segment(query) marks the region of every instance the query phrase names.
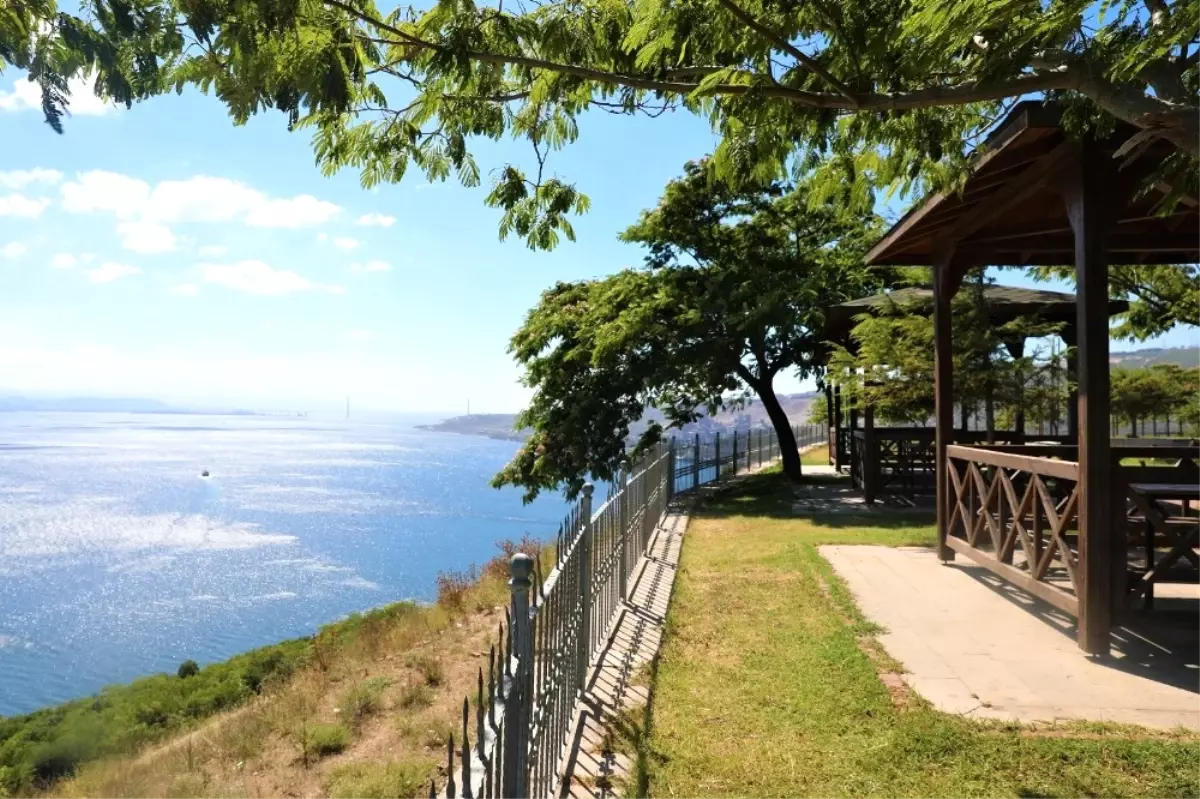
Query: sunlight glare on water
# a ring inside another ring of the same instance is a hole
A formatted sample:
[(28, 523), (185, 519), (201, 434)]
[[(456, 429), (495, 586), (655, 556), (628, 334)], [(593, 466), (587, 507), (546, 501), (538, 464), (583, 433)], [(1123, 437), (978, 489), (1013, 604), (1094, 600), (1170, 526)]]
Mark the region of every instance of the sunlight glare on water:
[(318, 626), (352, 612), (403, 599), (432, 600), (436, 572), (481, 564), (496, 553), (495, 541), (523, 535), (551, 538), (565, 507), (556, 495), (523, 507), (518, 490), (492, 490), (486, 482), (514, 454), (516, 443), (417, 430), (403, 420), (373, 424), (259, 417), (6, 413), (0, 415), (0, 716), (94, 692), (105, 685), (157, 671), (173, 671), (185, 658), (207, 663), (264, 644), (312, 633)]

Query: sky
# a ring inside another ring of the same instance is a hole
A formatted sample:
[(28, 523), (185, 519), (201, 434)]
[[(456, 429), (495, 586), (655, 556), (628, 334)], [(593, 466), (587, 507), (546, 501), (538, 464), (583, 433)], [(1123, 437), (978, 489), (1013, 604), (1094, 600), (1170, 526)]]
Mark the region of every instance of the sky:
[[(578, 237), (548, 253), (530, 251), (519, 238), (497, 239), (500, 212), (483, 205), (493, 170), (511, 161), (530, 162), (527, 144), (485, 142), (474, 147), (484, 184), (471, 190), (452, 182), (431, 184), (414, 168), (401, 184), (364, 190), (352, 168), (327, 178), (316, 168), (307, 132), (288, 133), (284, 116), (271, 111), (238, 128), (219, 101), (192, 90), (117, 109), (76, 90), (65, 133), (57, 136), (43, 121), (36, 91), (14, 70), (0, 79), (0, 392), (151, 397), (183, 403), (231, 404), (258, 410), (309, 410), (340, 405), (349, 395), (356, 408), (401, 412), (466, 412), (518, 411), (529, 396), (506, 344), (542, 291), (558, 281), (598, 277), (641, 262), (642, 251), (615, 238), (690, 160), (708, 154), (717, 143), (706, 122), (683, 112), (654, 120), (593, 112), (581, 121), (579, 141), (553, 156), (548, 169), (579, 186), (592, 199), (592, 211), (572, 221)], [(1176, 331), (1146, 345), (1193, 345), (1194, 332)], [(812, 388), (788, 377), (777, 388), (784, 392)], [(1005, 272), (1003, 282), (1030, 285), (1016, 273)]]

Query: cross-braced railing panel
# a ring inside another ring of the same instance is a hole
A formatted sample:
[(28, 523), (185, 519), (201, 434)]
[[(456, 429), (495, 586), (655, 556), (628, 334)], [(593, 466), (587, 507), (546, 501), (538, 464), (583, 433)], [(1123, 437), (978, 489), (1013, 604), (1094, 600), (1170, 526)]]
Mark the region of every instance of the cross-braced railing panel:
[(948, 529), (947, 545), (1071, 614), (1077, 612), (1080, 589), (1078, 560), (1079, 544), (1079, 470), (1076, 462), (992, 451), (981, 448), (953, 446), (947, 447)]

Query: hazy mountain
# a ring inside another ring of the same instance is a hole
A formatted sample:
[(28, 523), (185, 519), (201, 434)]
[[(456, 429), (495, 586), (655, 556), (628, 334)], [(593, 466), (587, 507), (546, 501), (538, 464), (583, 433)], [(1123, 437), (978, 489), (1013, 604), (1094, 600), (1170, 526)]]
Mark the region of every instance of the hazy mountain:
[(1117, 365), (1127, 368), (1139, 368), (1157, 364), (1170, 363), (1178, 364), (1185, 367), (1193, 367), (1200, 366), (1200, 347), (1177, 347), (1175, 348), (1148, 348), (1122, 352), (1110, 352), (1110, 364)]
[(180, 410), (158, 400), (139, 398), (79, 397), (67, 397), (63, 398), (49, 397), (0, 396), (0, 411), (38, 411), (155, 413), (180, 412)]
[[(523, 441), (530, 431), (514, 431), (515, 414), (472, 414), (449, 418), (433, 424), (417, 425), (419, 429), (481, 436), (498, 439)], [(702, 412), (702, 419), (674, 433), (681, 435), (725, 429), (745, 429), (769, 424), (769, 420), (761, 402), (755, 400), (740, 410), (722, 411), (711, 417)], [(798, 425), (807, 423), (810, 405), (819, 395), (815, 393), (802, 393), (793, 395), (780, 395), (779, 400), (792, 423)], [(656, 409), (649, 409), (643, 419), (631, 426), (631, 436), (638, 437), (652, 421), (664, 422), (663, 414)]]

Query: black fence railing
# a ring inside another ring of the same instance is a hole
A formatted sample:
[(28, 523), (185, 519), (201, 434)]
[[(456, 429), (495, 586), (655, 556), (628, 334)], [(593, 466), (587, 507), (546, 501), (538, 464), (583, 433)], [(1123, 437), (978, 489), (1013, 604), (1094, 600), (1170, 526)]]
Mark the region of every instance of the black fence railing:
[[(569, 744), (577, 703), (586, 683), (591, 659), (608, 641), (640, 556), (645, 553), (672, 496), (726, 476), (752, 470), (779, 458), (779, 441), (774, 429), (760, 428), (661, 443), (613, 479), (603, 506), (593, 511), (593, 485), (585, 485), (581, 498), (567, 514), (557, 534), (551, 571), (543, 580), (540, 560), (525, 554), (514, 555), (510, 563), (511, 605), (499, 627), (497, 644), (490, 649), (487, 673), (479, 669), (474, 705), (464, 698), (460, 734), (448, 742), (445, 797), (542, 797), (556, 794), (561, 762)], [(823, 442), (827, 433), (823, 426), (808, 425), (793, 428), (799, 449)], [(431, 796), (437, 796), (436, 785), (430, 785)]]

